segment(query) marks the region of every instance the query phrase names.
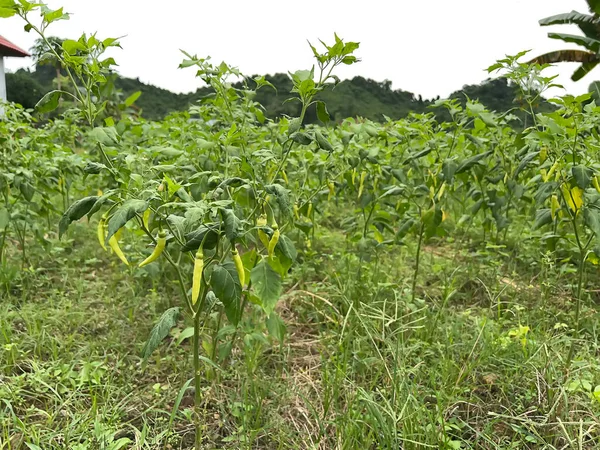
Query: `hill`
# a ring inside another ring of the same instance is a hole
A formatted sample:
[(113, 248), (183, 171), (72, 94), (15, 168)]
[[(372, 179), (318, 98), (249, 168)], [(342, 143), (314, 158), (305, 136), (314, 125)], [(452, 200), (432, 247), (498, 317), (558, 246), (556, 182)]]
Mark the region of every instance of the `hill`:
[[(379, 82), (359, 76), (343, 81), (333, 88), (329, 87), (318, 95), (325, 102), (333, 120), (340, 121), (348, 117), (360, 116), (376, 121), (382, 121), (385, 116), (395, 119), (406, 117), (410, 112), (421, 113), (432, 111), (429, 107), (438, 99), (426, 100), (410, 92), (399, 89), (392, 89), (390, 81)], [(122, 92), (122, 96), (126, 97), (140, 90), (142, 94), (135, 104), (142, 110), (142, 117), (153, 120), (159, 120), (172, 112), (185, 110), (200, 99), (210, 93), (210, 88), (206, 87), (187, 94), (179, 94), (142, 82), (138, 79), (116, 76), (114, 82), (116, 89)], [(53, 88), (57, 74), (51, 66), (37, 66), (35, 71), (22, 70), (7, 74), (8, 99), (31, 109), (43, 95)], [(504, 79), (488, 79), (477, 85), (468, 85), (450, 95), (464, 103), (466, 98), (481, 101), (488, 109), (500, 112), (507, 111), (515, 106), (516, 89)], [(288, 75), (279, 73), (274, 75), (268, 75), (264, 78), (274, 85), (276, 89), (264, 88), (258, 91), (256, 100), (264, 106), (268, 117), (275, 118), (285, 114), (292, 116), (299, 114), (299, 104), (295, 102), (284, 103), (292, 88), (292, 83)], [(314, 109), (307, 112), (306, 121), (310, 123), (318, 122)], [(539, 110), (548, 110), (553, 107), (544, 101)], [(446, 119), (444, 111), (436, 111), (440, 119)]]

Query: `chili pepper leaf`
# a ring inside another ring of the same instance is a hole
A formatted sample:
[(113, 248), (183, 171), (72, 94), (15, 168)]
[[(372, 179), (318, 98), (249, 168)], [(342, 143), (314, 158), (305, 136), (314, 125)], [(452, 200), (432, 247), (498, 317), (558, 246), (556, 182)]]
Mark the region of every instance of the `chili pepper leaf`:
[(513, 179), (517, 180), (517, 177), (540, 153), (540, 151), (536, 151), (526, 154), (525, 156), (521, 161), (517, 168), (513, 174)]
[(202, 243), (204, 249), (212, 249), (217, 245), (219, 234), (218, 236), (217, 230), (214, 225), (210, 224), (211, 225), (202, 225), (193, 232), (186, 234), (186, 242), (182, 248), (182, 252), (193, 251), (197, 250)]
[(50, 112), (54, 110), (58, 107), (60, 99), (62, 95), (62, 91), (56, 90), (52, 90), (54, 91), (49, 92), (40, 99), (35, 106), (36, 110), (40, 113), (46, 113)]
[(459, 174), (464, 172), (468, 170), (484, 158), (488, 156), (494, 152), (489, 151), (488, 152), (482, 153), (469, 158), (460, 163), (456, 169), (455, 174)]
[(280, 210), (284, 216), (291, 217), (292, 213), (292, 205), (290, 201), (289, 195), (289, 191), (279, 184), (273, 184), (265, 186), (266, 192), (275, 196)]
[(458, 166), (455, 160), (451, 159), (447, 159), (443, 162), (442, 167), (442, 169), (443, 177), (446, 182), (451, 183), (458, 168)]
[(272, 312), (268, 317), (266, 321), (267, 328), (270, 335), (274, 337), (282, 344), (284, 340), (287, 329), (285, 324), (281, 318), (276, 312)]
[(180, 314), (180, 307), (174, 307), (165, 311), (160, 318), (151, 331), (148, 339), (142, 350), (143, 365), (145, 364), (150, 356), (163, 340), (168, 335), (170, 331), (176, 324)]
[(67, 229), (71, 222), (81, 219), (84, 216), (90, 211), (95, 204), (98, 199), (98, 196), (89, 196), (76, 201), (67, 209), (61, 218), (59, 222), (59, 240)]
[(325, 103), (321, 101), (317, 101), (316, 103), (316, 107), (317, 117), (320, 121), (326, 124), (331, 120), (329, 112), (327, 110), (326, 105)]
[(97, 200), (93, 206), (87, 214), (88, 218), (91, 218), (96, 212), (100, 210), (103, 205), (107, 202), (114, 193), (114, 191), (112, 190), (105, 193), (97, 199)]
[(578, 187), (582, 189), (586, 189), (590, 184), (592, 179), (593, 173), (593, 169), (589, 168), (584, 165), (580, 164), (572, 167), (572, 173), (575, 183)]
[(231, 241), (237, 239), (241, 234), (241, 223), (237, 216), (235, 215), (234, 211), (230, 209), (222, 208), (220, 210), (224, 225), (225, 233), (226, 237)]
[(587, 227), (593, 231), (596, 237), (600, 237), (600, 211), (594, 208), (594, 209), (586, 207), (583, 212), (584, 214), (584, 220)]
[(106, 242), (108, 242), (112, 236), (130, 220), (136, 216), (136, 214), (142, 214), (148, 207), (148, 203), (145, 201), (137, 199), (132, 199), (123, 203), (111, 217), (108, 222)]
[(264, 258), (263, 260), (254, 267), (251, 272), (251, 280), (254, 293), (259, 300), (264, 311), (269, 314), (273, 311), (282, 291), (282, 281), (280, 276), (268, 263)]
[(214, 266), (211, 276), (210, 283), (214, 293), (224, 305), (225, 313), (230, 322), (235, 325), (239, 323), (242, 314), (241, 305), (241, 296), (242, 290), (236, 268), (233, 262), (229, 261), (222, 264)]
[(534, 225), (533, 226), (533, 230), (536, 230), (548, 224), (552, 223), (552, 217), (550, 209), (545, 208), (537, 211), (535, 217)]

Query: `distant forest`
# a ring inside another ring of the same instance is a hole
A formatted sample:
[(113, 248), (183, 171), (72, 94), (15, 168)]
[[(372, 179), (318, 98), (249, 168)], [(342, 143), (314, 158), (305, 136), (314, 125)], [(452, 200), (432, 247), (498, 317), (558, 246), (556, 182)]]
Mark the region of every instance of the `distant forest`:
[[(427, 100), (410, 92), (399, 89), (393, 90), (390, 81), (379, 82), (359, 76), (341, 82), (334, 88), (330, 87), (318, 95), (326, 103), (332, 120), (340, 121), (346, 118), (359, 116), (376, 121), (383, 121), (385, 116), (395, 120), (405, 117), (410, 113), (424, 113), (433, 111), (429, 108), (437, 99)], [(179, 94), (151, 85), (143, 83), (137, 79), (116, 76), (114, 84), (124, 98), (138, 91), (143, 92), (136, 104), (141, 110), (141, 116), (151, 120), (160, 120), (170, 113), (185, 110), (212, 91), (209, 87), (199, 88), (194, 93)], [(33, 108), (39, 99), (47, 92), (55, 88), (56, 69), (50, 65), (38, 65), (34, 71), (21, 69), (6, 76), (8, 96), (8, 100), (22, 105), (27, 108)], [(462, 89), (451, 94), (448, 98), (455, 98), (464, 103), (467, 97), (472, 100), (478, 100), (490, 110), (503, 113), (517, 106), (517, 89), (508, 83), (505, 78), (487, 80), (477, 85), (465, 85)], [(264, 105), (266, 117), (275, 118), (283, 115), (298, 116), (300, 107), (298, 102), (283, 102), (289, 97), (292, 86), (291, 80), (287, 74), (278, 73), (274, 75), (268, 75), (264, 78), (274, 85), (276, 90), (265, 86), (258, 91), (255, 100)], [(308, 110), (305, 119), (307, 123), (317, 123), (316, 110)], [(438, 109), (435, 112), (439, 120), (449, 120), (446, 110)], [(549, 111), (553, 106), (543, 100), (537, 107), (539, 111)]]

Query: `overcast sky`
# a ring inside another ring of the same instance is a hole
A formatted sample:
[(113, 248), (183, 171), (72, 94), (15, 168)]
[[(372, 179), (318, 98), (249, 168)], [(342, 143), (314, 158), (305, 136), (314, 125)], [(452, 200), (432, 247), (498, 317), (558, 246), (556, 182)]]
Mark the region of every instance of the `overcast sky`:
[[(71, 19), (52, 24), (47, 34), (76, 39), (83, 32), (98, 32), (98, 38), (125, 36), (121, 41), (123, 49), (113, 52), (120, 74), (178, 92), (194, 91), (201, 83), (194, 77), (194, 69), (177, 69), (183, 57), (179, 48), (202, 57), (210, 55), (216, 62), (225, 61), (237, 67), (245, 74), (261, 74), (292, 71), (312, 67), (312, 54), (306, 42), (331, 41), (335, 31), (342, 39), (361, 42), (357, 54), (363, 61), (338, 72), (342, 79), (359, 75), (380, 81), (391, 80), (394, 89), (403, 89), (425, 97), (445, 96), (467, 84), (479, 83), (487, 77), (486, 68), (504, 55), (530, 49), (532, 56), (551, 50), (574, 47), (546, 37), (551, 28), (538, 26), (538, 19), (573, 9), (588, 13), (585, 0), (505, 0), (501, 2), (488, 0), (369, 0), (306, 0), (300, 1), (264, 0), (256, 2), (237, 0), (206, 1), (194, 0), (51, 0), (47, 3), (53, 8), (63, 7), (72, 14)], [(0, 34), (25, 49), (30, 48), (36, 37), (33, 32), (25, 33), (20, 18), (0, 19)], [(571, 83), (570, 76), (578, 65), (566, 62), (553, 71), (560, 74), (559, 81), (573, 94), (584, 93), (592, 80), (600, 79), (599, 68), (577, 83)], [(33, 64), (29, 59), (8, 58), (7, 67), (11, 71)], [(576, 28), (556, 26), (555, 31), (578, 33)]]

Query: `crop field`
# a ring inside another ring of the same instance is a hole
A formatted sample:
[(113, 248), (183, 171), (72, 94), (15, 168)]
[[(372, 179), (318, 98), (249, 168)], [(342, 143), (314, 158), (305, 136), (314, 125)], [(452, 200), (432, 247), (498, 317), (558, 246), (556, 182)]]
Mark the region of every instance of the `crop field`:
[[(358, 43), (335, 39), (313, 48), (314, 69), (290, 73), (294, 88), (289, 97), (302, 106), (300, 116), (269, 119), (254, 98), (256, 89), (273, 89), (263, 77), (246, 78), (233, 66), (187, 54), (181, 65), (215, 92), (185, 112), (172, 114), (162, 121), (144, 121), (134, 108), (138, 94), (125, 99), (107, 95), (103, 87), (115, 61), (104, 52), (118, 47), (118, 40), (86, 35), (47, 50), (66, 70), (65, 85), (45, 95), (34, 111), (7, 103), (0, 128), (0, 450), (237, 449), (589, 449), (600, 448), (600, 159), (600, 110), (591, 95), (554, 97), (552, 112), (536, 113), (536, 105), (555, 80), (544, 75), (546, 65), (524, 63), (524, 53), (501, 60), (488, 70), (519, 87), (518, 107), (508, 113), (492, 112), (476, 100), (439, 100), (431, 112), (378, 123), (358, 117), (333, 123), (318, 93), (336, 80), (337, 66), (357, 64)], [(66, 15), (33, 3), (0, 1), (0, 15), (17, 14), (44, 42), (49, 26)], [(304, 123), (308, 110), (315, 111), (321, 125)], [(444, 110), (450, 121), (437, 121), (434, 110)]]

